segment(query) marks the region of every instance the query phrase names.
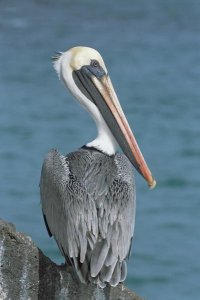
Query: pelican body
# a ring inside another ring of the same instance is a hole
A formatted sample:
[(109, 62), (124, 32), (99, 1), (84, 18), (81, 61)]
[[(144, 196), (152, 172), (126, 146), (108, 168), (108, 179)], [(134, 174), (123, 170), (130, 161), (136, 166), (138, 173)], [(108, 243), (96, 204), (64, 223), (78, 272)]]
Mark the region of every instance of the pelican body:
[[(113, 87), (103, 60), (101, 56), (96, 50), (86, 47), (76, 47), (54, 56), (54, 67), (60, 79), (78, 101), (86, 108), (93, 118), (97, 126), (98, 134), (95, 139), (76, 151), (64, 156), (54, 149), (48, 153), (43, 164), (40, 185), (42, 210), (45, 222), (49, 235), (54, 237), (62, 254), (68, 263), (73, 267), (81, 282), (85, 283), (92, 282), (103, 288), (108, 284), (114, 286), (125, 280), (127, 273), (126, 259), (129, 257), (134, 229), (136, 202), (135, 184), (132, 165), (140, 173), (152, 189), (156, 183), (143, 157), (127, 121)], [(116, 153), (119, 146), (124, 154)]]

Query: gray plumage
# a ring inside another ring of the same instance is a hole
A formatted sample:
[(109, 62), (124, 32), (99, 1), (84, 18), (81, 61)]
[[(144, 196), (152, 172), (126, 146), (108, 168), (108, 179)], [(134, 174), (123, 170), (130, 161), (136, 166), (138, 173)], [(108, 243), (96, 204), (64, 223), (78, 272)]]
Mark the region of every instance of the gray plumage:
[(134, 226), (136, 200), (135, 197), (135, 187), (132, 166), (128, 159), (122, 154), (117, 154), (110, 156), (91, 148), (82, 148), (74, 152), (69, 154), (65, 157), (56, 150), (51, 150), (46, 157), (43, 164), (40, 184), (42, 208), (47, 228), (49, 232), (56, 240), (61, 252), (68, 262), (73, 265), (79, 278), (83, 282), (93, 281), (103, 288), (108, 283), (113, 286), (125, 280), (127, 272), (126, 264), (125, 260), (129, 255)]

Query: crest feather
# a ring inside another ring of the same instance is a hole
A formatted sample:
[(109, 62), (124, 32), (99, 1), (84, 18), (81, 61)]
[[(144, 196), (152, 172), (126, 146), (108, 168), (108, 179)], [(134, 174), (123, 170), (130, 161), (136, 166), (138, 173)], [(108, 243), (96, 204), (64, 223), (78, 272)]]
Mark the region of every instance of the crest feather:
[(52, 58), (53, 66), (60, 80), (60, 69), (61, 61), (63, 53), (64, 52), (56, 52)]

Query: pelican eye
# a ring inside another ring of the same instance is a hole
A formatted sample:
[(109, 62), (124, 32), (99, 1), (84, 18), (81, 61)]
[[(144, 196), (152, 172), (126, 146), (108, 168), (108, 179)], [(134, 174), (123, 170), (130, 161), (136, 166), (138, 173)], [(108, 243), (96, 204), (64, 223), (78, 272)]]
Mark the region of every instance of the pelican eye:
[(98, 61), (93, 59), (94, 60), (91, 60), (90, 66), (97, 68), (101, 66), (100, 65)]
[(91, 60), (90, 64), (88, 65), (84, 65), (79, 69), (81, 70), (76, 70), (78, 71), (76, 72), (81, 71), (83, 76), (86, 75), (90, 78), (93, 76), (97, 77), (98, 79), (102, 79), (102, 77), (106, 75), (105, 71), (104, 70), (101, 66), (97, 60)]

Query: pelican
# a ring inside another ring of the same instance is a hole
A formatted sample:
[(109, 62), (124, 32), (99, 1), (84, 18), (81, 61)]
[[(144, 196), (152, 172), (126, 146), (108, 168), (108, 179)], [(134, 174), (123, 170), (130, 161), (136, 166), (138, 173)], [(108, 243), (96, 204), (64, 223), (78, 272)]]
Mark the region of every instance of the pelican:
[[(40, 184), (41, 202), (44, 219), (49, 235), (54, 237), (62, 254), (65, 258), (66, 262), (72, 266), (80, 281), (84, 283), (92, 282), (104, 289), (105, 285), (115, 286), (126, 279), (127, 271), (126, 259), (129, 257), (134, 229), (136, 202), (135, 184), (132, 165), (144, 178), (152, 189), (156, 183), (142, 155), (124, 114), (112, 84), (102, 57), (96, 50), (86, 47), (75, 47), (67, 51), (59, 53), (54, 57), (53, 64), (59, 78), (78, 101), (91, 115), (96, 123), (98, 134), (96, 138), (79, 149), (64, 156), (54, 149), (48, 153), (43, 163)], [(117, 153), (119, 146), (124, 154)]]

